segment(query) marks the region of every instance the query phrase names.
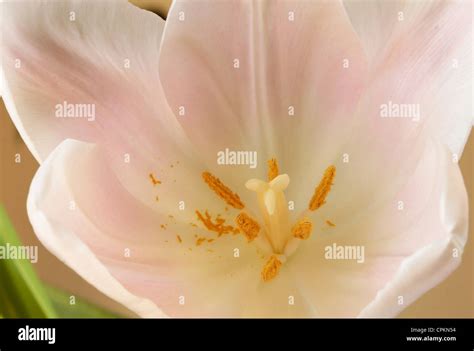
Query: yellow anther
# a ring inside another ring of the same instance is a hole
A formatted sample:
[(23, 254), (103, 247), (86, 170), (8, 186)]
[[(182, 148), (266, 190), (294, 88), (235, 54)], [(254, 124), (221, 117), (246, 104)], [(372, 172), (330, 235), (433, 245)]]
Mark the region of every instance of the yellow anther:
[(329, 220), (326, 220), (326, 224), (329, 226), (334, 227), (337, 225), (335, 224)]
[(240, 230), (245, 236), (249, 242), (253, 241), (258, 235), (260, 231), (260, 227), (259, 223), (247, 214), (245, 212), (241, 212), (236, 218), (236, 222), (237, 226)]
[(309, 210), (313, 211), (319, 208), (324, 204), (325, 204), (325, 200), (333, 184), (332, 182), (335, 176), (336, 170), (335, 166), (331, 165), (325, 171), (322, 179), (319, 184), (316, 188), (314, 193), (309, 203)]
[(307, 239), (310, 237), (312, 230), (312, 222), (307, 218), (302, 218), (296, 223), (292, 229), (292, 236), (303, 240)]
[(274, 178), (278, 176), (279, 172), (277, 160), (274, 158), (267, 161), (268, 167), (268, 181), (270, 181), (274, 179)]
[(268, 260), (263, 269), (261, 273), (262, 279), (265, 282), (269, 281), (277, 276), (279, 272), (282, 262), (278, 259), (276, 255), (272, 255)]
[(240, 197), (221, 182), (220, 179), (214, 176), (209, 172), (202, 172), (202, 176), (204, 180), (212, 190), (228, 204), (233, 207), (237, 209), (243, 209), (245, 206), (240, 199)]

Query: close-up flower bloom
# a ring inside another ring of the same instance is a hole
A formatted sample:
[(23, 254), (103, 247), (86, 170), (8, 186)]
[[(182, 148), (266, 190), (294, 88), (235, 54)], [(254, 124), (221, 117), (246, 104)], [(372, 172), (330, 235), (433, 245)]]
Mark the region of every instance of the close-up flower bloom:
[(40, 166), (31, 183), (27, 203), (28, 216), (37, 237), (46, 248), (98, 290), (143, 317), (393, 317), (449, 276), (460, 265), (468, 231), (468, 198), (458, 163), (472, 126), (472, 1), (285, 1), (174, 1), (165, 20), (125, 1), (60, 1), (2, 2), (1, 93), (11, 119)]

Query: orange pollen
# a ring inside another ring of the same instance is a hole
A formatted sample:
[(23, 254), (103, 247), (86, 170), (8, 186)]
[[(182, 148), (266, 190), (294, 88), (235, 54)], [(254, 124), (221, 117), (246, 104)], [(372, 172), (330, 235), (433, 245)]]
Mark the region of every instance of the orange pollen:
[(304, 240), (308, 239), (310, 237), (312, 230), (312, 222), (307, 218), (302, 218), (293, 227), (291, 232), (293, 237)]
[(225, 220), (218, 215), (214, 221), (213, 221), (211, 216), (206, 209), (204, 217), (197, 209), (196, 214), (198, 218), (204, 225), (209, 231), (212, 231), (217, 233), (219, 237), (224, 234), (233, 233), (238, 232), (238, 229), (230, 225), (225, 225)]
[(212, 190), (228, 204), (233, 207), (237, 209), (243, 209), (245, 206), (240, 199), (240, 197), (221, 182), (220, 179), (214, 176), (209, 172), (202, 172), (202, 176), (204, 180)]
[(154, 186), (163, 183), (155, 177), (153, 173), (151, 173), (150, 172), (149, 177), (151, 181)]
[(277, 276), (279, 272), (282, 262), (278, 259), (276, 255), (272, 255), (267, 262), (264, 267), (261, 273), (262, 279), (265, 282), (269, 281)]
[(325, 200), (327, 196), (330, 191), (333, 184), (332, 182), (335, 176), (336, 170), (335, 166), (331, 165), (325, 171), (323, 177), (318, 186), (317, 186), (309, 204), (309, 208), (312, 212), (319, 208), (326, 203)]
[(244, 212), (242, 212), (236, 217), (235, 221), (237, 226), (240, 230), (245, 236), (249, 242), (253, 241), (258, 235), (260, 230), (260, 226), (257, 221)]
[(197, 239), (196, 242), (196, 246), (199, 246), (208, 239), (204, 238), (206, 237), (201, 237)]
[(279, 174), (278, 164), (276, 159), (274, 158), (271, 159), (267, 161), (268, 167), (268, 181), (270, 181), (277, 177)]
[(176, 236), (179, 243), (182, 243), (182, 239), (181, 239), (180, 235), (178, 235)]
[(334, 227), (337, 225), (335, 224), (329, 220), (326, 220), (326, 224), (329, 226)]

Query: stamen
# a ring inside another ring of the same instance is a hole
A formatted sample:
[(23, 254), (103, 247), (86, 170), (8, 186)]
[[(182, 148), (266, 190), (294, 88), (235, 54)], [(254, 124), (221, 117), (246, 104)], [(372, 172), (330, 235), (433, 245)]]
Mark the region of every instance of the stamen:
[(246, 237), (248, 241), (249, 242), (253, 241), (258, 235), (260, 230), (260, 226), (258, 222), (252, 218), (247, 214), (245, 212), (241, 212), (236, 218), (236, 222), (237, 226), (240, 230)]
[(312, 229), (312, 222), (307, 218), (301, 218), (295, 225), (292, 229), (292, 236), (299, 239), (304, 240), (308, 239), (310, 237)]
[(182, 243), (182, 239), (181, 239), (180, 235), (176, 235), (176, 237), (179, 243)]
[(198, 218), (204, 225), (208, 230), (212, 231), (217, 233), (219, 237), (224, 234), (233, 233), (237, 233), (239, 230), (230, 225), (225, 225), (225, 219), (221, 218), (219, 214), (213, 223), (211, 215), (206, 210), (204, 216), (196, 209), (196, 214)]
[(326, 224), (329, 226), (334, 227), (337, 225), (335, 224), (329, 220), (326, 220)]
[(240, 199), (240, 197), (221, 182), (220, 179), (214, 176), (209, 172), (202, 172), (202, 176), (204, 180), (212, 190), (228, 204), (233, 207), (237, 209), (243, 209), (245, 206)]
[(310, 211), (314, 211), (319, 208), (326, 203), (325, 200), (333, 184), (332, 182), (335, 176), (336, 169), (335, 166), (331, 165), (325, 171), (322, 179), (319, 184), (316, 188), (313, 196), (310, 201), (309, 206)]
[(277, 276), (279, 272), (282, 262), (278, 259), (276, 255), (272, 255), (267, 262), (264, 267), (261, 273), (262, 279), (265, 282), (269, 281)]
[(268, 167), (268, 181), (270, 181), (274, 179), (274, 178), (278, 176), (279, 172), (277, 160), (274, 158), (267, 161)]

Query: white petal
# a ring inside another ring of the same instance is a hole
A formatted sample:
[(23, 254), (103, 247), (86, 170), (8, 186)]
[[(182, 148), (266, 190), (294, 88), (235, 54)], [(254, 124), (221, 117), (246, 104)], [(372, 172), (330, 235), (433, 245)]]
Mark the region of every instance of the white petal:
[[(43, 164), (35, 176), (31, 186), (27, 204), (28, 215), (34, 230), (40, 240), (49, 251), (74, 270), (84, 279), (106, 295), (124, 305), (139, 315), (145, 317), (164, 317), (164, 313), (150, 300), (133, 295), (115, 278), (97, 256), (93, 249), (84, 243), (76, 232), (74, 226), (81, 222), (71, 222), (69, 226), (60, 223), (48, 213), (44, 207), (45, 196), (51, 195), (57, 197), (63, 195), (72, 195), (70, 194), (47, 194), (52, 184), (59, 185), (60, 179), (54, 175), (61, 170), (61, 164), (56, 162), (56, 158), (62, 159), (76, 153), (88, 154), (93, 151), (93, 146), (73, 141), (65, 141)], [(76, 209), (73, 197), (69, 200), (56, 204), (66, 213), (78, 212), (78, 217), (82, 217), (79, 213), (80, 209)]]
[[(309, 161), (298, 156), (310, 154), (313, 161), (315, 152), (330, 146), (326, 143), (338, 135), (345, 135), (351, 128), (354, 107), (365, 79), (366, 63), (363, 51), (340, 2), (304, 1), (174, 1), (169, 13), (160, 55), (160, 73), (165, 93), (174, 112), (185, 106), (186, 115), (179, 119), (183, 128), (211, 166), (215, 163), (215, 153), (228, 148), (234, 150), (254, 150), (258, 152), (258, 167), (255, 171), (244, 167), (218, 167), (230, 179), (237, 171), (246, 178), (266, 178), (266, 160), (276, 157), (285, 171), (305, 168)], [(343, 67), (344, 58), (351, 61), (350, 72)]]
[(374, 78), (370, 80), (381, 90), (385, 90), (387, 98), (382, 101), (373, 97), (378, 104), (386, 103), (389, 98), (397, 103), (417, 103), (421, 105), (421, 119), (429, 120), (428, 127), (432, 129), (434, 134), (447, 145), (453, 153), (460, 157), (470, 132), (474, 117), (472, 106), (472, 34), (472, 2), (467, 0), (453, 1), (408, 1), (400, 0), (380, 2), (367, 0), (362, 1), (346, 0), (344, 4), (350, 19), (362, 42), (371, 61), (371, 67)]
[[(466, 192), (458, 166), (452, 162), (451, 156), (444, 146), (436, 146), (432, 144), (425, 149), (424, 156), (412, 177), (407, 179), (407, 184), (382, 204), (365, 209), (365, 215), (361, 212), (346, 220), (329, 218), (337, 225), (332, 228), (323, 222), (327, 217), (313, 218), (314, 234), (308, 241), (303, 242), (287, 264), (290, 271), (295, 277), (300, 293), (304, 294), (321, 316), (332, 317), (354, 317), (358, 315), (368, 317), (393, 317), (420, 296), (446, 278), (460, 263), (462, 251), (467, 235), (467, 203)], [(358, 264), (355, 260), (327, 259), (326, 254), (332, 245), (364, 248), (365, 261)], [(404, 204), (403, 210), (398, 209), (400, 199)], [(458, 257), (453, 257), (453, 248), (457, 249)], [(398, 296), (403, 296), (403, 303), (399, 304)]]
[[(142, 138), (142, 150), (154, 147), (153, 137), (166, 135), (163, 131), (173, 130), (173, 118), (163, 97), (156, 67), (164, 21), (153, 13), (139, 9), (125, 1), (84, 1), (65, 0), (39, 2), (33, 1), (11, 2), (2, 3), (2, 38), (0, 42), (2, 59), (2, 92), (8, 111), (20, 133), (37, 160), (41, 162), (63, 139), (70, 138), (91, 142), (99, 141), (112, 147), (130, 150), (136, 139)], [(90, 115), (72, 118), (60, 117), (58, 111), (63, 103), (89, 106)]]
[[(164, 312), (169, 316), (239, 316), (243, 311), (242, 299), (247, 299), (247, 294), (254, 292), (248, 289), (258, 283), (263, 260), (253, 245), (249, 244), (243, 235), (224, 234), (219, 238), (216, 233), (204, 229), (202, 224), (194, 218), (187, 218), (177, 206), (172, 216), (157, 213), (135, 199), (122, 185), (108, 163), (104, 150), (100, 147), (76, 141), (68, 140), (60, 144), (41, 166), (34, 178), (28, 199), (28, 213), (35, 232), (43, 244), (70, 267), (105, 294), (142, 316), (162, 316)], [(198, 209), (204, 212), (207, 208), (214, 219), (218, 213), (213, 208), (222, 208), (212, 192), (208, 192), (206, 198), (202, 197), (200, 202), (206, 207)], [(220, 217), (232, 226), (236, 212), (220, 212)], [(188, 211), (193, 212), (192, 203), (187, 203)], [(185, 304), (179, 303), (183, 295)], [(199, 237), (206, 239), (198, 244)]]
[[(433, 203), (434, 210), (437, 220), (428, 216), (427, 220), (434, 221), (435, 228), (432, 223), (425, 223), (421, 221), (411, 235), (438, 236), (438, 239), (421, 248), (415, 253), (404, 260), (394, 276), (383, 289), (378, 292), (374, 300), (360, 312), (360, 317), (390, 317), (396, 315), (426, 292), (443, 281), (458, 267), (461, 262), (463, 250), (467, 240), (468, 226), (468, 199), (462, 176), (458, 166), (452, 162), (451, 154), (446, 151), (446, 155), (440, 167), (444, 172), (443, 177), (444, 183), (438, 198), (438, 202)], [(438, 232), (428, 233), (437, 229)], [(404, 299), (400, 304), (400, 297)]]

